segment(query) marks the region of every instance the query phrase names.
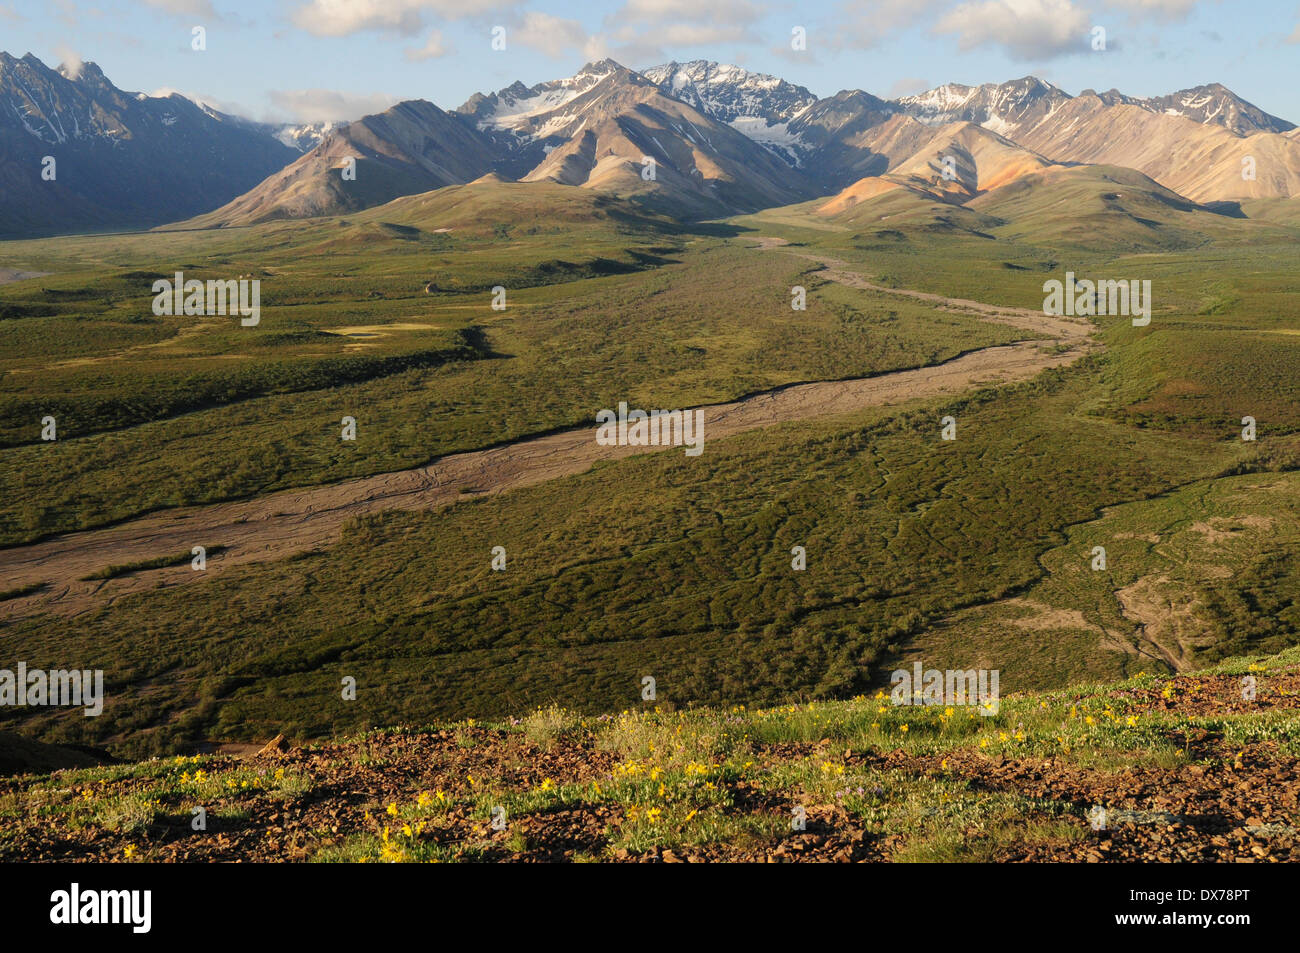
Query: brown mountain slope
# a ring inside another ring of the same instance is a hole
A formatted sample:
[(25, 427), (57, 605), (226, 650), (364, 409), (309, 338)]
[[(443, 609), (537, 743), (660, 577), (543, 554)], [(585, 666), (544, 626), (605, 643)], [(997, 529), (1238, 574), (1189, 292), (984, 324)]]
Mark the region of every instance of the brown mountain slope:
[[(412, 100), (338, 128), (310, 152), (223, 207), (180, 224), (185, 227), (217, 227), (252, 224), (282, 218), (298, 218), (341, 213), (376, 206), (398, 197), (474, 180), (491, 169), (495, 157), (489, 141), (471, 127), (426, 101)], [(342, 171), (349, 157), (357, 159), (355, 179), (345, 181)]]
[(860, 90), (843, 90), (833, 96), (816, 102), (789, 121), (786, 131), (797, 139), (800, 168), (821, 185), (830, 188), (842, 188), (865, 176), (882, 174), (888, 164), (886, 159), (861, 142), (861, 136), (886, 123), (898, 112), (893, 105)]
[(825, 203), (817, 207), (818, 214), (829, 217), (846, 212), (862, 203), (894, 190), (904, 188), (904, 185), (885, 176), (869, 176), (861, 179), (842, 190)]
[[(525, 135), (544, 135), (557, 144), (537, 167), (523, 177), (524, 181), (554, 180), (561, 183), (629, 195), (686, 216), (726, 214), (792, 203), (817, 193), (803, 175), (733, 128), (713, 120), (686, 104), (665, 95), (654, 83), (640, 75), (619, 66), (593, 88), (554, 110), (531, 116), (519, 131)], [(654, 179), (645, 176), (643, 157), (654, 158)]]
[(900, 115), (856, 137), (858, 146), (890, 162), (886, 175), (864, 177), (841, 191), (818, 209), (820, 215), (836, 215), (894, 188), (903, 187), (946, 201), (963, 203), (975, 196), (1035, 173), (1056, 167), (1046, 159), (973, 122), (956, 122), (937, 127), (927, 126), (909, 117)]
[(929, 186), (933, 190), (971, 196), (1011, 182), (1022, 176), (1044, 170), (1052, 165), (1047, 159), (985, 128), (970, 122), (957, 122), (935, 129), (931, 139), (909, 158), (892, 166), (889, 173)]
[(897, 114), (876, 125), (857, 130), (840, 138), (837, 144), (843, 149), (857, 150), (860, 156), (851, 164), (851, 168), (869, 168), (874, 161), (880, 172), (889, 171), (918, 153), (934, 140), (942, 127), (928, 125), (904, 114)]
[[(1166, 251), (1198, 247), (1230, 230), (1237, 234), (1245, 225), (1237, 215), (1194, 203), (1134, 169), (1103, 165), (1051, 166), (1023, 173), (996, 187), (969, 197), (959, 190), (946, 191), (911, 177), (893, 173), (861, 180), (825, 203), (808, 202), (798, 208), (827, 217), (844, 226), (901, 228), (956, 229), (1032, 244), (1041, 243), (1054, 247), (1139, 251)], [(1251, 200), (1267, 205), (1272, 219), (1286, 221), (1285, 205), (1300, 208), (1300, 199)], [(1264, 217), (1252, 204), (1245, 217)]]
[[(1300, 141), (1288, 134), (1262, 133), (1243, 138), (1217, 125), (1205, 125), (1184, 117), (1154, 113), (1130, 104), (1107, 105), (1097, 96), (1081, 95), (1060, 106), (1048, 119), (1018, 134), (1018, 143), (1056, 161), (1124, 166), (1140, 171), (1166, 187), (1198, 202), (1252, 198), (1300, 195)], [(1243, 159), (1254, 157), (1255, 179), (1243, 178)]]

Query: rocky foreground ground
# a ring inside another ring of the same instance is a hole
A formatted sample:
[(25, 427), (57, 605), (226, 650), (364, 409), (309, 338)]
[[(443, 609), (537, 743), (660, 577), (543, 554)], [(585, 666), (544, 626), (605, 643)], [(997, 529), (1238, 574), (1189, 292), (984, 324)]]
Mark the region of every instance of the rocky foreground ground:
[(432, 728), (375, 730), (357, 738), (299, 746), (279, 739), (242, 757), (222, 753), (0, 778), (0, 860), (153, 862), (242, 861), (835, 861), (1300, 861), (1300, 650), (1278, 656), (1229, 662), (1212, 671), (1171, 676), (1142, 675), (1123, 683), (1003, 698), (996, 716), (952, 706), (894, 706), (886, 695), (758, 710), (633, 711), (594, 718), (551, 707), (505, 724), (456, 723)]

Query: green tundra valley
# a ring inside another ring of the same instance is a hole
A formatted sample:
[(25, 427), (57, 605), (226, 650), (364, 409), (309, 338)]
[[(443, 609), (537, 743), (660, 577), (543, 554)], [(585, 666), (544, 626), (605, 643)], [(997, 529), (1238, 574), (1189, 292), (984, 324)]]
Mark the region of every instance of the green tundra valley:
[[(1294, 128), (1216, 84), (1158, 99), (1066, 92), (1037, 78), (883, 100), (859, 91), (821, 100), (802, 87), (703, 60), (636, 71), (605, 58), (571, 78), (479, 96), (452, 112), (419, 99), (299, 137), (172, 96), (123, 95), (89, 62), (76, 77), (3, 54), (0, 93), (27, 125), (0, 126), (13, 156), (50, 150), (68, 171), (0, 202), (0, 860), (1234, 861), (1300, 859), (1300, 143)], [(182, 202), (152, 205), (102, 182), (60, 184), (107, 160), (76, 135), (54, 144), (40, 130), (70, 116), (131, 130), (110, 155), (209, 183)], [(222, 179), (183, 150), (195, 141), (226, 150)], [(771, 113), (759, 128), (728, 99), (756, 93)]]

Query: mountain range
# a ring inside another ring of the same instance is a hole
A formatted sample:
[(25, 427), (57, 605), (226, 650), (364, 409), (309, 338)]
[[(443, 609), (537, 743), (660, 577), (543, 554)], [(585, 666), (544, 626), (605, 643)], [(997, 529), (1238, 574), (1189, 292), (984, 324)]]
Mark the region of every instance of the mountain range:
[(52, 70), (31, 54), (19, 59), (0, 51), (0, 235), (11, 237), (118, 228), (145, 227), (199, 214), (245, 191), (296, 158), (301, 153), (278, 139), (271, 128), (217, 112), (176, 93), (154, 97), (122, 91), (112, 84), (95, 63), (84, 63), (76, 73), (67, 67)]
[[(821, 198), (836, 212), (898, 188), (959, 205), (1028, 176), (1035, 182), (1056, 181), (1046, 171), (1081, 165), (1130, 168), (1183, 200), (1204, 205), (1300, 195), (1300, 130), (1214, 83), (1148, 99), (1086, 89), (1075, 97), (1035, 76), (980, 86), (945, 85), (916, 95), (886, 100), (853, 88), (824, 98), (777, 77), (703, 60), (633, 71), (609, 59), (589, 64), (571, 77), (476, 94), (453, 111), (416, 99), (355, 121), (300, 126), (253, 123), (174, 93), (157, 97), (118, 90), (94, 63), (50, 69), (29, 53), (20, 60), (0, 52), (0, 161), (6, 186), (0, 197), (0, 236), (11, 237), (184, 223), (187, 227), (219, 227), (353, 211), (487, 175), (526, 182), (543, 181), (615, 193), (682, 218), (711, 218)], [(58, 163), (53, 181), (41, 176), (49, 155)]]

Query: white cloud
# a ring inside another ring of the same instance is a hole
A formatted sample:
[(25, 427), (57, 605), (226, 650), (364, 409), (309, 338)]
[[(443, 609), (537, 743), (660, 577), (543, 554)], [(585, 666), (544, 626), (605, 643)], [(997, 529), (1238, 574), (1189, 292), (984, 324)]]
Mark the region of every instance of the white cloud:
[(906, 77), (895, 81), (889, 89), (888, 96), (892, 98), (918, 94), (932, 88), (930, 82), (926, 79), (914, 77)]
[(67, 77), (72, 80), (78, 79), (83, 67), (83, 59), (77, 52), (65, 44), (60, 43), (54, 49), (55, 54), (59, 57), (61, 65), (67, 68)]
[(164, 98), (174, 95), (179, 95), (197, 104), (229, 115), (246, 117), (250, 115), (249, 111), (240, 104), (232, 101), (222, 100), (209, 96), (176, 89), (172, 87), (161, 87), (148, 94), (152, 98)]
[(757, 42), (760, 38), (755, 35), (751, 29), (735, 24), (706, 24), (674, 23), (665, 26), (653, 34), (661, 43), (673, 46), (701, 46), (715, 44), (742, 42)]
[(179, 16), (202, 17), (211, 20), (220, 19), (209, 0), (144, 0), (148, 5), (168, 13)]
[(1092, 24), (1090, 16), (1067, 0), (977, 0), (961, 4), (942, 17), (933, 32), (957, 35), (960, 48), (966, 50), (982, 46), (998, 47), (1015, 60), (1040, 60), (1089, 49), (1087, 38)]
[[(978, 45), (1000, 45), (1018, 59), (1033, 59), (1043, 55), (1055, 56), (1069, 51), (1073, 39), (1064, 35), (1071, 30), (1086, 32), (1096, 21), (1068, 0), (969, 0), (957, 4), (952, 0), (881, 0), (868, 4), (855, 0), (840, 0), (830, 18), (818, 30), (832, 49), (875, 47), (894, 34), (922, 22), (939, 22), (935, 32), (958, 33), (963, 37), (963, 50)], [(1152, 20), (1169, 22), (1185, 19), (1203, 0), (1101, 0), (1118, 18), (1122, 12), (1129, 21)], [(1029, 55), (1033, 46), (1041, 42), (1045, 50)]]
[[(719, 0), (711, 4), (695, 0), (629, 0), (605, 18), (601, 32), (589, 33), (581, 21), (531, 9), (508, 17), (507, 42), (534, 49), (552, 58), (560, 58), (576, 53), (589, 62), (609, 56), (634, 67), (661, 62), (667, 58), (665, 47), (703, 47), (729, 43), (762, 42), (752, 25), (763, 16), (763, 8), (750, 0)], [(335, 0), (313, 0), (315, 7)], [(397, 20), (392, 28), (400, 28)]]
[(713, 2), (702, 2), (698, 0), (628, 0), (621, 8), (608, 18), (611, 22), (654, 24), (663, 24), (667, 22), (735, 22), (746, 24), (754, 23), (763, 16), (765, 11), (763, 6), (750, 0), (717, 0)]
[[(474, 19), (498, 13), (507, 29), (507, 42), (534, 49), (556, 59), (576, 53), (589, 61), (612, 55), (624, 62), (657, 62), (664, 58), (664, 47), (704, 47), (732, 43), (759, 43), (771, 40), (758, 34), (755, 26), (766, 13), (761, 0), (628, 0), (605, 18), (601, 32), (590, 34), (580, 21), (537, 10), (519, 10), (524, 0), (301, 0), (290, 16), (299, 28), (318, 36), (344, 36), (364, 31), (382, 31), (413, 37), (438, 20)], [(423, 48), (408, 48), (403, 53), (410, 60), (423, 60), (446, 54), (441, 34), (435, 29)], [(203, 2), (207, 0), (157, 0), (161, 2)]]
[[(788, 42), (769, 47), (767, 51), (770, 55), (788, 62), (802, 66), (819, 65), (821, 61), (817, 55), (809, 50), (794, 50)], [(738, 61), (735, 65), (742, 65)]]
[(420, 33), (430, 16), (451, 20), (510, 10), (518, 4), (518, 0), (310, 0), (292, 12), (292, 21), (307, 32), (320, 36), (343, 36), (367, 30), (387, 31), (409, 36)]
[(601, 38), (589, 35), (583, 26), (576, 20), (562, 18), (538, 11), (528, 11), (518, 25), (513, 27), (507, 34), (507, 42), (513, 41), (557, 59), (573, 51), (578, 51), (589, 60), (601, 59), (604, 54), (604, 42)]
[(908, 27), (923, 18), (932, 18), (936, 9), (944, 0), (884, 0), (868, 5), (852, 0), (843, 0), (836, 8), (831, 20), (824, 29), (833, 48), (872, 48), (892, 34)]
[(1112, 0), (1107, 5), (1127, 14), (1133, 20), (1148, 18), (1169, 22), (1185, 19), (1201, 0)]
[(444, 44), (442, 35), (439, 30), (432, 30), (423, 47), (417, 48), (409, 48), (404, 51), (405, 58), (410, 61), (422, 61), (441, 57), (450, 52)]
[(685, 48), (737, 43), (760, 44), (772, 38), (759, 35), (756, 26), (766, 13), (765, 6), (752, 0), (626, 0), (622, 7), (605, 18), (604, 44), (615, 49), (615, 57), (623, 62), (641, 66), (668, 58), (667, 48)]
[(398, 101), (393, 96), (379, 93), (357, 95), (322, 89), (274, 90), (269, 92), (268, 96), (275, 107), (296, 121), (309, 122), (352, 120), (362, 116), (384, 111)]

